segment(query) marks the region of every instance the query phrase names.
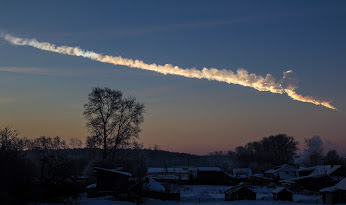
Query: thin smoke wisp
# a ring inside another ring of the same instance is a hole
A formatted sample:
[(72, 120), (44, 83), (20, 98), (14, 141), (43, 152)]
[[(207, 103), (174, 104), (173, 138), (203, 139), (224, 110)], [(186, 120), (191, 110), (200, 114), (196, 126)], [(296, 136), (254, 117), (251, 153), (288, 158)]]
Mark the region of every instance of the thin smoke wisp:
[(236, 84), (253, 88), (260, 91), (268, 91), (273, 93), (286, 94), (293, 99), (298, 101), (311, 103), (317, 105), (321, 105), (331, 109), (336, 109), (327, 101), (317, 99), (311, 96), (304, 96), (296, 93), (295, 91), (298, 87), (296, 78), (294, 77), (294, 73), (290, 70), (283, 73), (283, 78), (277, 82), (272, 75), (268, 74), (264, 77), (253, 73), (249, 73), (244, 69), (239, 69), (235, 72), (228, 70), (219, 70), (215, 68), (204, 68), (201, 70), (194, 68), (185, 69), (169, 64), (161, 65), (144, 63), (143, 61), (130, 59), (119, 56), (112, 56), (85, 50), (78, 47), (60, 46), (46, 42), (40, 42), (35, 39), (20, 38), (8, 34), (0, 36), (13, 45), (26, 46), (31, 46), (43, 50), (67, 55), (84, 57), (96, 61), (135, 68), (157, 72), (167, 75), (167, 74), (183, 76), (189, 78), (205, 79), (228, 83), (229, 84)]

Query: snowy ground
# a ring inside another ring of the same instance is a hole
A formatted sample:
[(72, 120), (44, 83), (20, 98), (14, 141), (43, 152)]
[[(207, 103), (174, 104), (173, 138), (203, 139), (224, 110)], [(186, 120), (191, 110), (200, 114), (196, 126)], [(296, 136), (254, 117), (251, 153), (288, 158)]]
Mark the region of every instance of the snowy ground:
[[(144, 205), (194, 205), (198, 204), (205, 205), (264, 205), (268, 204), (273, 205), (310, 205), (312, 204), (304, 203), (287, 202), (279, 201), (267, 201), (263, 200), (249, 201), (246, 200), (242, 201), (223, 201), (217, 200), (205, 202), (199, 202), (201, 203), (196, 202), (184, 201), (164, 201), (158, 200), (150, 199), (145, 202), (144, 201)], [(103, 199), (90, 199), (84, 198), (77, 204), (84, 205), (135, 205), (134, 203), (121, 201), (114, 201)]]
[[(162, 200), (149, 199), (144, 202), (144, 205), (194, 205), (192, 204), (217, 205), (263, 205), (267, 204), (278, 205), (292, 205), (321, 204), (321, 196), (316, 196), (294, 195), (293, 198), (294, 202), (272, 201), (272, 189), (268, 188), (257, 187), (253, 188), (257, 195), (257, 200), (253, 201), (224, 201), (224, 192), (232, 186), (227, 186), (199, 185), (186, 185), (181, 191), (181, 201), (160, 201)], [(76, 204), (83, 205), (109, 205), (113, 204), (118, 205), (134, 205), (134, 203), (123, 201), (112, 201), (110, 197), (91, 198), (87, 198), (84, 195), (81, 200)]]

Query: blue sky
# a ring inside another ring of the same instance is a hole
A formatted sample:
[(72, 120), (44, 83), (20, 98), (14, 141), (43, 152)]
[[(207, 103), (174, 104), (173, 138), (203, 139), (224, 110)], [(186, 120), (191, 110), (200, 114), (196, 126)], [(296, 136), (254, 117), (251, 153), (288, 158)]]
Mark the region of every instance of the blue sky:
[(346, 82), (346, 3), (341, 1), (154, 1), (59, 1), (55, 2), (37, 1), (24, 2), (2, 1), (0, 5), (0, 31), (21, 37), (32, 38), (61, 45), (78, 46), (84, 49), (111, 55), (143, 60), (148, 63), (171, 64), (186, 68), (214, 67), (220, 69), (236, 70), (241, 68), (260, 75), (272, 74), (277, 80), (282, 78), (282, 73), (293, 69), (299, 80), (298, 93), (330, 100), (339, 111), (334, 111), (320, 106), (294, 101), (286, 95), (263, 92), (237, 85), (166, 75), (119, 66), (104, 64), (81, 58), (42, 51), (29, 47), (17, 47), (0, 39), (0, 125), (11, 124), (29, 137), (36, 137), (41, 135), (84, 138), (87, 134), (82, 114), (83, 106), (92, 87), (103, 86), (121, 90), (127, 95), (134, 95), (147, 106), (141, 141), (147, 146), (158, 143), (163, 149), (196, 153), (204, 153), (216, 150), (225, 150), (270, 135), (284, 132), (300, 139), (318, 134), (331, 146), (340, 150), (346, 146), (346, 98), (345, 94)]

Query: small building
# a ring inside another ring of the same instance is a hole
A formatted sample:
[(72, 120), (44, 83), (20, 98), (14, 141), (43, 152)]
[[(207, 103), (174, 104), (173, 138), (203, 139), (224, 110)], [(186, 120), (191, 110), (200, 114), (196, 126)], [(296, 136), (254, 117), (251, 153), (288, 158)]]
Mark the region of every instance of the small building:
[(248, 176), (252, 175), (252, 170), (249, 168), (233, 168), (233, 176), (239, 176), (243, 175)]
[(249, 176), (249, 181), (252, 185), (267, 186), (273, 182), (273, 179), (271, 178), (265, 177), (261, 174), (256, 174)]
[(332, 177), (328, 175), (323, 174), (321, 175), (311, 175), (300, 177), (293, 178), (281, 181), (281, 183), (295, 183), (302, 187), (304, 189), (311, 191), (315, 191), (317, 192), (322, 189), (322, 188), (331, 186), (336, 184), (336, 180)]
[(241, 183), (225, 191), (225, 200), (227, 201), (244, 200), (256, 200), (256, 193), (248, 188), (245, 184), (246, 183)]
[(218, 167), (198, 167), (197, 170), (197, 175), (196, 180), (198, 184), (203, 185), (228, 185), (232, 183), (233, 179), (234, 178), (223, 171), (223, 170)]
[(322, 202), (325, 204), (345, 204), (346, 202), (346, 178), (340, 181), (340, 182), (333, 186), (325, 188), (320, 190), (320, 192), (322, 195)]
[(96, 187), (95, 187), (98, 192), (122, 193), (126, 193), (128, 192), (129, 184), (129, 179), (132, 175), (131, 174), (127, 172), (121, 171), (118, 169), (109, 169), (97, 167), (94, 167), (96, 175)]
[(186, 184), (214, 185), (228, 185), (233, 183), (234, 177), (224, 172), (221, 168), (217, 167), (172, 167), (168, 168), (148, 168), (148, 176), (159, 182)]
[(317, 166), (309, 167), (305, 168), (301, 168), (297, 170), (297, 176), (301, 177), (308, 176), (328, 175), (331, 176), (336, 177), (340, 176), (341, 177), (345, 177), (346, 175), (346, 171), (343, 165), (319, 165)]
[(273, 195), (273, 199), (275, 200), (288, 201), (292, 201), (293, 193), (294, 192), (292, 192), (286, 188), (284, 187), (279, 187), (272, 191)]
[(273, 169), (268, 170), (264, 173), (264, 177), (273, 178), (271, 179), (279, 180), (283, 180), (297, 177), (296, 172), (297, 168), (294, 166), (288, 164), (284, 164), (282, 165), (277, 167), (271, 168)]

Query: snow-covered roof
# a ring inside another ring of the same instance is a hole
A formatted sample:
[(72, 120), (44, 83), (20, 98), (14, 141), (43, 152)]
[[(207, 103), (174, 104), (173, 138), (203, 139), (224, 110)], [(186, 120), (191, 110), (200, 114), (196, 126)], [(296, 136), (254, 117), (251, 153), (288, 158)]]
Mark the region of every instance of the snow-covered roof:
[(233, 175), (240, 175), (242, 174), (245, 175), (243, 174), (248, 175), (252, 175), (252, 170), (249, 168), (233, 168)]
[(218, 171), (216, 172), (221, 171), (222, 171), (222, 169), (218, 167), (198, 167), (196, 168), (200, 171)]
[(277, 194), (278, 193), (284, 190), (289, 191), (287, 192), (291, 192), (291, 191), (284, 187), (279, 187), (272, 191), (272, 192)]
[(166, 172), (171, 173), (169, 172), (179, 173), (183, 173), (191, 171), (195, 172), (200, 171), (222, 171), (222, 169), (218, 167), (175, 167), (165, 168), (149, 167), (148, 169), (148, 173), (162, 173)]
[(148, 182), (144, 184), (144, 189), (149, 191), (160, 192), (164, 192), (165, 190), (165, 189), (161, 184), (150, 177), (147, 177)]
[(247, 185), (243, 182), (242, 182), (237, 185), (233, 187), (232, 187), (224, 192), (226, 193), (224, 194), (227, 194), (235, 192), (244, 187), (244, 188), (249, 189), (245, 186)]
[(110, 172), (115, 173), (122, 175), (128, 176), (132, 176), (132, 174), (127, 172), (120, 171), (117, 169), (109, 169), (97, 167), (94, 167), (94, 169), (99, 170)]
[(313, 178), (318, 178), (327, 176), (332, 179), (334, 179), (328, 175), (322, 174), (320, 175), (311, 175), (299, 177), (291, 178), (280, 181), (283, 182), (295, 181), (304, 179)]
[(96, 184), (92, 184), (90, 185), (89, 185), (85, 188), (87, 189), (91, 189), (96, 188)]
[(297, 169), (293, 166), (288, 164), (283, 164), (283, 165), (276, 167), (266, 171), (265, 173), (273, 173), (273, 174), (277, 173), (281, 171), (294, 171)]
[(169, 180), (189, 180), (189, 176), (187, 175), (177, 175), (167, 174), (165, 175), (156, 175), (151, 177), (154, 179)]
[(340, 181), (340, 182), (333, 186), (325, 188), (320, 190), (320, 192), (332, 192), (336, 190), (346, 190), (346, 178), (344, 178), (344, 179)]
[(341, 165), (333, 165), (335, 166), (329, 165), (319, 165), (321, 166), (316, 166), (315, 170), (310, 174), (310, 176), (317, 175), (325, 174), (329, 175), (331, 174), (341, 167)]

